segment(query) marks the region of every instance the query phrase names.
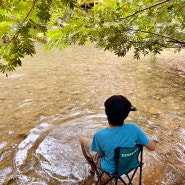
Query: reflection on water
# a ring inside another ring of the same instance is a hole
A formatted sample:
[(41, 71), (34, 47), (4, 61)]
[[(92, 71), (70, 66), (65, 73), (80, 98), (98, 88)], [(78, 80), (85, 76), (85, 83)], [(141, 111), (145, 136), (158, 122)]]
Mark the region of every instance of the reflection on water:
[[(185, 184), (185, 81), (185, 76), (184, 72), (172, 69), (163, 63), (152, 62), (149, 57), (143, 58), (139, 61), (134, 60), (129, 54), (124, 58), (117, 58), (114, 54), (90, 47), (74, 46), (63, 50), (53, 49), (49, 52), (45, 52), (39, 44), (38, 47), (38, 54), (32, 58), (28, 57), (24, 59), (23, 66), (15, 72), (9, 75), (8, 79), (4, 76), (0, 74), (0, 102), (1, 106), (0, 111), (0, 184), (13, 184), (26, 185), (24, 184), (55, 185), (59, 184), (66, 185), (90, 185), (94, 184), (93, 178), (88, 178), (88, 166), (81, 153), (79, 142), (79, 138), (85, 136), (91, 137), (96, 130), (106, 126), (107, 122), (104, 113), (103, 103), (105, 99), (114, 94), (122, 94), (128, 97), (135, 106), (137, 107), (138, 111), (130, 114), (126, 122), (137, 122), (147, 134), (160, 140), (157, 146), (156, 152), (152, 152), (144, 151), (143, 185), (166, 185)], [(172, 54), (174, 59), (183, 60), (185, 54), (177, 55)], [(167, 58), (165, 53), (161, 56), (160, 60), (169, 60), (169, 51)]]

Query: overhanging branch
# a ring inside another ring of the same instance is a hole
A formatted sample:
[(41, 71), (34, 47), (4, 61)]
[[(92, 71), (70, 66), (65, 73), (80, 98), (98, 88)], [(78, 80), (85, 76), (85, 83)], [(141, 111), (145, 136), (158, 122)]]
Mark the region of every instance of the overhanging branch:
[(137, 15), (137, 14), (145, 11), (156, 7), (166, 3), (172, 0), (165, 0), (161, 2), (160, 2), (145, 8), (137, 11), (132, 14), (127, 16), (123, 18), (119, 18), (123, 20), (124, 19), (126, 19), (134, 16)]
[(179, 44), (185, 45), (185, 42), (181, 41), (178, 40), (168, 36), (162, 35), (155, 33), (143, 30), (141, 30), (129, 29), (128, 31), (140, 32), (153, 35), (167, 39), (168, 39), (168, 42), (171, 42)]
[[(38, 0), (34, 0), (32, 6), (23, 20), (21, 24), (21, 28), (22, 27), (32, 12), (33, 11)], [(18, 30), (17, 35), (16, 33), (15, 38), (17, 38), (19, 36), (20, 32), (20, 30)]]

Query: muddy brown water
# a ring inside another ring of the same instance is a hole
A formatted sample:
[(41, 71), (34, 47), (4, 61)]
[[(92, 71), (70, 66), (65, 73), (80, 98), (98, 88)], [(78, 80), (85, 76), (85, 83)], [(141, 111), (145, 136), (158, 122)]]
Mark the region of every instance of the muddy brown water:
[(150, 136), (155, 138), (159, 141), (155, 152), (150, 152), (144, 149), (143, 185), (181, 185), (185, 184), (185, 73), (165, 64), (173, 60), (184, 63), (185, 53), (175, 54), (170, 51), (163, 52), (156, 61), (149, 56), (136, 61), (132, 57), (132, 52), (123, 58), (119, 58), (112, 53), (86, 46), (72, 46), (63, 50), (56, 49), (46, 52), (41, 45), (37, 45), (37, 54), (33, 57), (26, 57), (23, 61), (23, 68), (18, 68), (16, 72), (10, 73), (8, 78), (1, 74), (0, 77), (0, 184), (7, 184), (30, 185), (34, 184), (43, 185), (90, 185), (94, 184), (94, 179), (88, 176), (88, 166), (81, 153), (79, 142), (79, 138), (85, 136), (91, 137), (95, 131), (101, 128), (106, 127), (107, 123), (103, 105), (105, 99), (114, 94), (122, 94), (129, 98), (133, 105), (137, 107), (138, 111), (130, 114), (126, 122), (137, 122), (145, 132)]

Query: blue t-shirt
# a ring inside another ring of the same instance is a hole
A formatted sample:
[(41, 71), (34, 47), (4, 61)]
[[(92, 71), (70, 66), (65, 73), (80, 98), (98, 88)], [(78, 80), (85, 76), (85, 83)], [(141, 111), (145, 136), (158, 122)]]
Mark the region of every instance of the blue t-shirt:
[(96, 152), (99, 153), (104, 153), (104, 155), (101, 159), (101, 168), (106, 171), (110, 173), (114, 173), (115, 170), (114, 153), (116, 147), (133, 147), (137, 144), (146, 145), (149, 143), (149, 139), (147, 136), (141, 129), (138, 125), (133, 123), (131, 124), (125, 124), (125, 122), (122, 126), (113, 128), (105, 128), (97, 131), (94, 135), (92, 143), (91, 150)]

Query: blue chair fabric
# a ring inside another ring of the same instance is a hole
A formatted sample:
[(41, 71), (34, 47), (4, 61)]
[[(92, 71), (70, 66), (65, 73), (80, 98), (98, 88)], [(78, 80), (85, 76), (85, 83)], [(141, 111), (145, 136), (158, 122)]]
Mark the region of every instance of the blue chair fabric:
[[(120, 181), (126, 185), (132, 185), (132, 182), (135, 175), (139, 167), (139, 183), (137, 184), (141, 185), (142, 176), (143, 156), (143, 146), (141, 145), (136, 145), (135, 147), (129, 148), (117, 147), (115, 150), (115, 157), (114, 155), (116, 167), (115, 172), (114, 174), (111, 174), (101, 169), (97, 168), (96, 174), (97, 174), (98, 179), (96, 183), (96, 185), (100, 184), (101, 185), (105, 185), (107, 184), (114, 179), (115, 181), (115, 185), (117, 185), (119, 180)], [(102, 182), (102, 177), (105, 173), (109, 178), (104, 182)]]

